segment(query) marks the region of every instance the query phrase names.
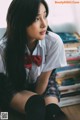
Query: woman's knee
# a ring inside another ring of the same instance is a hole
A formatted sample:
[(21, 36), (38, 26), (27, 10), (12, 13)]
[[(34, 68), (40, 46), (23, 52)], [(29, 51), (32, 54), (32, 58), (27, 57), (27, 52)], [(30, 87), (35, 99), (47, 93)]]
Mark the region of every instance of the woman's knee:
[(48, 96), (44, 97), (44, 98), (46, 106), (47, 105), (53, 103), (58, 104), (58, 98), (55, 96)]

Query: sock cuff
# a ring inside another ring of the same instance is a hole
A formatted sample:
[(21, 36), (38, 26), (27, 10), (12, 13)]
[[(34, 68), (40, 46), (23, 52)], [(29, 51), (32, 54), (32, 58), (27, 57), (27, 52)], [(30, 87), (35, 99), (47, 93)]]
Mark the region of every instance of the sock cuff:
[[(66, 120), (66, 118), (67, 118), (65, 114), (57, 104), (53, 103), (49, 104), (46, 106), (46, 112), (49, 116), (52, 115), (53, 116), (54, 114), (58, 119), (56, 120), (63, 120), (61, 118), (65, 118), (63, 119)], [(49, 112), (50, 114), (51, 115), (48, 114)], [(56, 115), (57, 115), (58, 116), (56, 116)], [(60, 117), (60, 118), (59, 118), (59, 117)]]
[(35, 108), (35, 105), (37, 105), (41, 104), (45, 106), (45, 102), (43, 98), (41, 97), (43, 96), (38, 95), (34, 95), (30, 97), (27, 101), (25, 105), (25, 111), (28, 111), (26, 110), (32, 106)]
[(37, 120), (45, 120), (45, 102), (43, 98), (41, 97), (43, 96), (38, 95), (34, 95), (30, 97), (26, 103), (25, 106), (26, 119), (29, 120), (34, 120), (32, 119)]
[(57, 104), (53, 103), (50, 103), (52, 104), (48, 104), (46, 107), (46, 111), (52, 111), (52, 113), (56, 113), (62, 110), (60, 108)]

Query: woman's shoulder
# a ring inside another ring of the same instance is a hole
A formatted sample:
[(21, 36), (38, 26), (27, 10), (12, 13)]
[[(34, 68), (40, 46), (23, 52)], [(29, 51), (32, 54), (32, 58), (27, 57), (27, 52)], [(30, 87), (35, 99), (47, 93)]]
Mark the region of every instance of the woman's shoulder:
[(62, 40), (59, 35), (53, 32), (49, 31), (48, 30), (48, 35), (47, 33), (45, 39), (50, 42), (54, 42), (52, 43), (56, 42), (60, 42), (63, 43)]
[(45, 39), (46, 45), (51, 47), (52, 45), (54, 48), (54, 45), (60, 46), (63, 45), (62, 38), (61, 40), (60, 36), (53, 32), (48, 31), (48, 34), (46, 34)]

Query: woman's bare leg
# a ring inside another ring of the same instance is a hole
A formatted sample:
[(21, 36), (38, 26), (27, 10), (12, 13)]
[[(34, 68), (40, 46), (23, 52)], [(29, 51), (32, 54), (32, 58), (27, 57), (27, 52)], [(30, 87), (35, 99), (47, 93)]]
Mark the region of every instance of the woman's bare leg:
[(16, 94), (12, 99), (12, 100), (10, 104), (11, 107), (19, 112), (24, 113), (25, 113), (25, 105), (27, 101), (31, 96), (36, 95), (38, 95), (36, 93), (24, 90), (24, 91), (17, 93)]
[(57, 97), (49, 96), (44, 98), (46, 106), (47, 105), (53, 103), (58, 104), (58, 100)]
[(36, 94), (36, 93), (28, 91), (25, 90), (25, 91), (20, 92), (15, 95), (12, 100), (10, 106), (11, 104), (11, 107), (19, 112), (24, 113), (25, 113), (25, 118), (28, 120), (34, 120), (32, 119), (37, 120), (45, 120), (45, 102), (43, 98), (39, 95)]

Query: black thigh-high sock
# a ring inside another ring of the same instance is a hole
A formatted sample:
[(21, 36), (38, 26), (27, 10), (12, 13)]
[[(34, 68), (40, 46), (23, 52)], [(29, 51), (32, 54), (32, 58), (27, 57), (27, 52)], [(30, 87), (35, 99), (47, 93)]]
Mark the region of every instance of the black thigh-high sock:
[(45, 120), (45, 102), (43, 98), (39, 95), (33, 95), (33, 96), (29, 98), (25, 105), (26, 119), (27, 120)]
[(64, 113), (57, 104), (52, 103), (52, 104), (47, 105), (46, 108), (46, 120), (67, 120), (67, 118), (65, 114)]

